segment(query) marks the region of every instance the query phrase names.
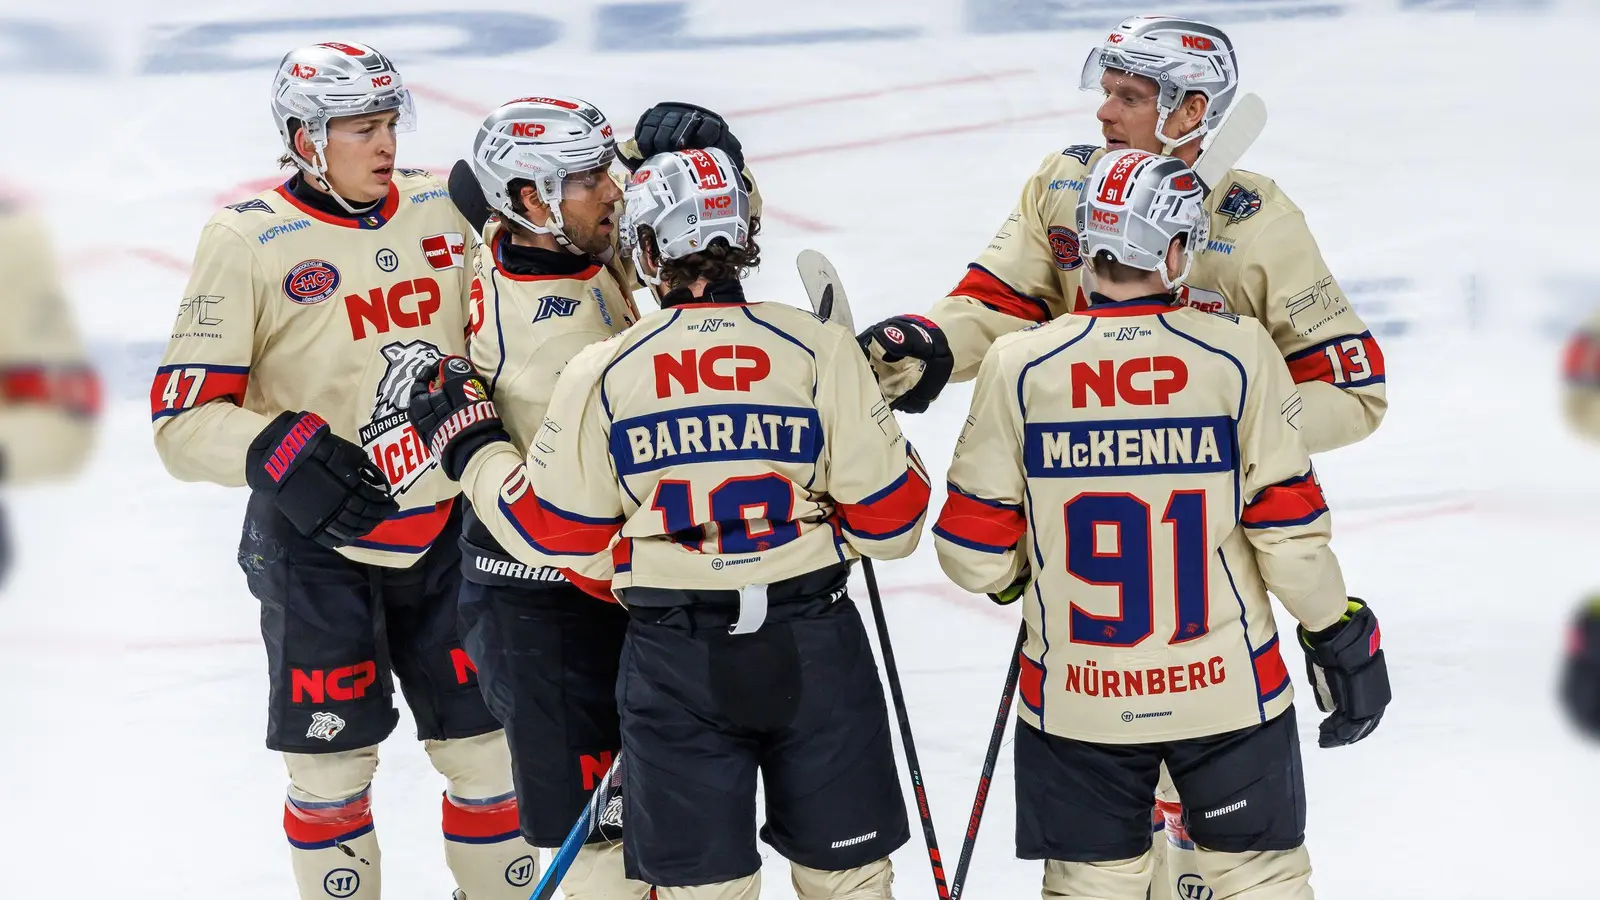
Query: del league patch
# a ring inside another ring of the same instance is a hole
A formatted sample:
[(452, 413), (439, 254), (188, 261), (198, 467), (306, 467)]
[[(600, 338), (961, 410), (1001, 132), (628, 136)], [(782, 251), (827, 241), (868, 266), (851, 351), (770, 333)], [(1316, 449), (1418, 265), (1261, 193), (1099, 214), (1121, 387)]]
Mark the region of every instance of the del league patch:
[(443, 233), (422, 238), (420, 244), (425, 258), (432, 268), (436, 270), (463, 268), (465, 247), (462, 233)]
[(322, 260), (311, 259), (300, 262), (290, 269), (283, 282), (283, 289), (289, 300), (302, 305), (312, 305), (326, 300), (336, 292), (341, 280), (339, 272), (332, 264)]
[(1219, 213), (1229, 218), (1231, 223), (1237, 223), (1249, 218), (1261, 210), (1262, 200), (1260, 194), (1246, 189), (1242, 186), (1236, 183), (1230, 187), (1218, 208)]
[(1058, 268), (1069, 271), (1079, 268), (1083, 262), (1080, 251), (1080, 243), (1077, 234), (1064, 226), (1050, 226), (1047, 231), (1047, 236), (1054, 260)]

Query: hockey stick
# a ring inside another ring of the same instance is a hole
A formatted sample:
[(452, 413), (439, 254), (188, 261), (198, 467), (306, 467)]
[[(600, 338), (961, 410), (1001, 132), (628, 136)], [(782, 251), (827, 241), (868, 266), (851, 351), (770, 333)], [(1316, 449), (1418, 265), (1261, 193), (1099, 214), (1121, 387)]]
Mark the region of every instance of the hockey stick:
[[(938, 896), (943, 900), (950, 900), (951, 894), (944, 878), (944, 870), (898, 672), (872, 561), (864, 557), (861, 561), (884, 663), (884, 667), (896, 715)], [(822, 319), (843, 325), (854, 335), (853, 319), (848, 301), (835, 269), (825, 256), (814, 250), (804, 250), (797, 256), (797, 267), (808, 294), (814, 312)]]
[(937, 892), (941, 900), (951, 900), (952, 895), (945, 881), (944, 870), (909, 720), (872, 561), (863, 556), (861, 561), (884, 663), (886, 677), (890, 687), (908, 767), (910, 774)]
[(1025, 623), (1020, 629), (1003, 690), (1003, 694), (993, 727), (963, 844), (954, 876), (950, 884), (950, 900), (957, 900), (962, 894), (995, 769), (1020, 675), (1020, 659), (1026, 635)]
[(1230, 112), (1192, 168), (1202, 181), (1206, 194), (1233, 168), (1264, 130), (1268, 117), (1266, 105), (1257, 94), (1247, 93), (1238, 99)]
[[(620, 781), (622, 756), (620, 749), (610, 767), (602, 778), (560, 847), (553, 854), (549, 864), (530, 896), (530, 900), (551, 900), (562, 880), (592, 833), (602, 825), (620, 825), (620, 795), (607, 803), (607, 796), (611, 788)], [(614, 810), (610, 807), (614, 804), (618, 807)]]

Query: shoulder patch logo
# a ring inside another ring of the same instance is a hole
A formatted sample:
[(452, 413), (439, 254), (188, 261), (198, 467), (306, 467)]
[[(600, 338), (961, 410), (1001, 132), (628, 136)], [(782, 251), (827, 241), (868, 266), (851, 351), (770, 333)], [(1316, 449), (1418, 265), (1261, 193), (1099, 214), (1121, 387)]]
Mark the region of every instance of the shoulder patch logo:
[(1050, 226), (1047, 231), (1047, 237), (1056, 266), (1063, 270), (1070, 271), (1081, 267), (1083, 263), (1080, 251), (1080, 243), (1077, 234), (1070, 229), (1063, 226)]
[(579, 300), (553, 295), (539, 298), (536, 313), (532, 321), (536, 323), (554, 317), (569, 317), (575, 312), (579, 304)]
[(1062, 155), (1072, 157), (1077, 159), (1086, 166), (1093, 154), (1101, 148), (1094, 145), (1072, 145), (1063, 150)]
[(303, 305), (312, 305), (326, 300), (336, 292), (341, 280), (338, 270), (331, 264), (322, 260), (311, 259), (300, 262), (290, 269), (283, 282), (284, 292), (291, 301)]
[(1190, 307), (1203, 312), (1212, 313), (1221, 313), (1226, 307), (1226, 297), (1219, 292), (1183, 284), (1179, 290), (1179, 300)]
[(436, 270), (444, 270), (464, 267), (465, 251), (464, 239), (462, 233), (443, 233), (422, 238), (420, 243), (424, 255), (428, 263)]
[(1242, 186), (1236, 183), (1231, 185), (1218, 209), (1218, 213), (1229, 218), (1230, 223), (1237, 223), (1249, 218), (1261, 210), (1262, 200), (1260, 194), (1246, 189)]
[(270, 214), (275, 212), (271, 206), (264, 200), (258, 198), (238, 203), (225, 206), (224, 208), (232, 210), (238, 213), (242, 213), (250, 211), (258, 211)]

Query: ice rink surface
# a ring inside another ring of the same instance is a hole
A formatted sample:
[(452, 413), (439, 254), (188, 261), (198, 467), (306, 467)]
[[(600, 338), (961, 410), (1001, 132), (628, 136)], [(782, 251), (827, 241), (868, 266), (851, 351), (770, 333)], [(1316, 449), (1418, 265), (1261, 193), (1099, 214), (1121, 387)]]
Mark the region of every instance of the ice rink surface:
[[(949, 289), (1006, 214), (1042, 156), (1099, 139), (1094, 96), (1076, 90), (1085, 52), (1134, 2), (913, 2), (469, 3), (475, 13), (409, 0), (340, 3), (70, 2), (0, 7), (0, 177), (34, 195), (50, 219), (84, 329), (104, 349), (111, 389), (97, 461), (77, 484), (10, 495), (20, 562), (0, 610), (0, 898), (285, 898), (293, 895), (281, 825), (282, 763), (262, 746), (266, 682), (255, 605), (233, 560), (245, 493), (172, 481), (149, 441), (148, 374), (175, 312), (199, 227), (216, 208), (270, 184), (279, 147), (266, 107), (271, 67), (286, 48), (320, 39), (367, 40), (393, 56), (417, 93), (420, 130), (401, 137), (400, 164), (444, 170), (467, 150), (477, 120), (500, 101), (529, 94), (576, 94), (597, 103), (622, 130), (655, 100), (690, 99), (729, 115), (769, 204), (753, 298), (805, 303), (791, 260), (805, 246), (828, 253), (849, 289), (858, 323), (925, 308)], [(1557, 717), (1552, 689), (1564, 622), (1579, 595), (1600, 583), (1598, 449), (1569, 436), (1559, 418), (1557, 347), (1562, 332), (1600, 295), (1598, 189), (1590, 167), (1592, 68), (1580, 52), (1542, 52), (1597, 24), (1587, 2), (1547, 3), (1535, 12), (1472, 10), (1470, 3), (1419, 0), (1174, 0), (1161, 7), (1226, 24), (1239, 48), (1245, 87), (1264, 96), (1273, 120), (1242, 166), (1274, 177), (1305, 211), (1329, 263), (1383, 343), (1389, 371), (1390, 414), (1374, 438), (1316, 460), (1336, 517), (1335, 545), (1350, 585), (1381, 617), (1396, 698), (1376, 735), (1354, 748), (1318, 751), (1310, 693), (1298, 699), (1310, 801), (1308, 837), (1319, 896), (1339, 900), (1577, 900), (1596, 897), (1588, 823), (1600, 803), (1600, 748), (1581, 744)], [(955, 858), (1019, 615), (944, 583), (927, 537), (915, 558), (878, 568), (944, 855)], [(403, 722), (385, 748), (374, 796), (388, 898), (444, 900), (450, 891), (438, 839), (438, 778)], [(973, 900), (1037, 897), (1039, 865), (1013, 860), (1010, 749), (1003, 755), (967, 894)], [(900, 419), (936, 477), (944, 472), (969, 393), (957, 385), (927, 415)], [(900, 898), (933, 896), (920, 836), (895, 856)], [(783, 861), (764, 846), (767, 897), (793, 897)]]

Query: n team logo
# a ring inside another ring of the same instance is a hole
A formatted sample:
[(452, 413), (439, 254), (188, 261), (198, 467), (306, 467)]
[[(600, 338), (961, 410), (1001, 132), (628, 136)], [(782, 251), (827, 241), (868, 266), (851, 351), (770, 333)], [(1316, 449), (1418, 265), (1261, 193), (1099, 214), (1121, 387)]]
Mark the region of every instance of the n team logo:
[(322, 302), (335, 294), (341, 281), (339, 271), (327, 261), (311, 259), (300, 262), (290, 269), (283, 282), (284, 294), (293, 302), (303, 305), (311, 305)]

